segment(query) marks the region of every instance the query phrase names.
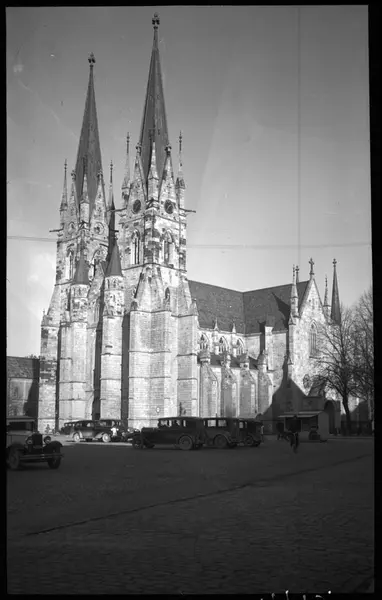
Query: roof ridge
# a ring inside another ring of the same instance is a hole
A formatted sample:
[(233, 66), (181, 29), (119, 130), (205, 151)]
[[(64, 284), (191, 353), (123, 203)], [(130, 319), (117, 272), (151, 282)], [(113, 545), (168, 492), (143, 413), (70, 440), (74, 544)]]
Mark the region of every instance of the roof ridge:
[[(242, 291), (231, 288), (226, 287), (199, 281), (188, 279), (188, 281), (196, 284), (200, 284), (222, 289), (240, 294), (245, 294), (260, 291), (264, 291), (268, 289), (280, 288), (283, 287), (290, 286), (293, 284), (290, 282), (285, 284), (279, 285), (270, 286), (263, 288), (258, 288), (250, 290)], [(309, 279), (305, 281), (301, 281), (296, 284), (298, 286), (309, 283)]]

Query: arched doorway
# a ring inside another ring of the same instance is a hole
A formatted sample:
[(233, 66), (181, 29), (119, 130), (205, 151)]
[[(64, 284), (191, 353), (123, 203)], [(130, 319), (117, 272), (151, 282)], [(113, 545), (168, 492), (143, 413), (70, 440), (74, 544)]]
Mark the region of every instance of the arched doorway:
[(335, 411), (334, 406), (332, 401), (327, 401), (324, 406), (324, 411), (328, 414), (329, 422), (329, 431), (330, 435), (335, 433)]

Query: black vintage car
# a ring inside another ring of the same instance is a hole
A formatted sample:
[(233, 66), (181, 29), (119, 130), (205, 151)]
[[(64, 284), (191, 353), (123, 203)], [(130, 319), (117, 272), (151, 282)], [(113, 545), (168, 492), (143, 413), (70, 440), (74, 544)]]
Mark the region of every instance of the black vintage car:
[(258, 421), (253, 418), (239, 418), (239, 437), (240, 443), (246, 446), (257, 447), (261, 444), (261, 430), (262, 422)]
[(50, 435), (45, 436), (38, 432), (34, 419), (29, 417), (16, 417), (12, 418), (7, 418), (7, 423), (6, 427), (7, 431), (6, 463), (11, 470), (16, 470), (26, 463), (33, 463), (46, 462), (51, 469), (58, 469), (60, 465), (63, 456), (62, 451), (62, 444), (57, 441), (53, 441)]
[(204, 442), (205, 437), (205, 433), (202, 419), (195, 417), (171, 417), (159, 419), (157, 427), (145, 427), (133, 434), (133, 447), (142, 449), (145, 448), (151, 449), (159, 445), (174, 445), (179, 449), (188, 451), (201, 448)]
[(210, 417), (203, 419), (203, 423), (205, 432), (205, 445), (214, 447), (219, 449), (234, 448), (237, 446), (240, 440), (239, 433), (239, 419), (229, 417)]
[(127, 432), (121, 420), (115, 419), (101, 419), (99, 420), (84, 420), (71, 423), (68, 434), (75, 442), (88, 441), (102, 441), (107, 444), (111, 441), (122, 441), (127, 434)]

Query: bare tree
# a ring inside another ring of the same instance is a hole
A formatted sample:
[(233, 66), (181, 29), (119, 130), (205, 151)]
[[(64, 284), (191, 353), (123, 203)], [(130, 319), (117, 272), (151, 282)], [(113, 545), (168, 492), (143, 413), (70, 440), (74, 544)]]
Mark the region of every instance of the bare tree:
[(370, 419), (374, 420), (374, 343), (373, 320), (373, 307), (372, 286), (365, 292), (364, 292), (356, 304), (353, 311), (354, 319), (354, 335), (355, 361), (354, 366), (357, 395), (368, 403)]
[(347, 428), (350, 433), (351, 429), (351, 417), (349, 407), (349, 397), (355, 393), (356, 387), (354, 364), (354, 320), (352, 310), (341, 305), (340, 313), (341, 317), (339, 324), (331, 322), (318, 328), (317, 343), (317, 352), (315, 357), (317, 377), (326, 382), (326, 388), (336, 393), (341, 399), (345, 411)]

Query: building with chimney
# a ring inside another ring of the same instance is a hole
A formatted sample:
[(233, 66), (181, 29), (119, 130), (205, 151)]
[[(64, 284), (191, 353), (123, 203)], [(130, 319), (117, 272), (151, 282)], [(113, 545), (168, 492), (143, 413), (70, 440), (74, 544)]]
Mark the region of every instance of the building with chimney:
[(115, 210), (113, 183), (113, 165), (110, 166), (109, 187), (105, 184), (98, 127), (94, 81), (95, 58), (90, 54), (88, 88), (76, 162), (69, 179), (65, 162), (56, 259), (56, 278), (49, 310), (42, 318), (38, 418), (40, 430), (61, 427), (65, 421), (96, 418), (128, 419), (130, 426), (139, 427), (156, 424), (158, 417), (180, 415), (261, 417), (270, 428), (279, 416), (288, 412), (329, 410), (333, 428), (339, 414), (338, 403), (322, 397), (314, 376), (314, 360), (318, 325), (334, 326), (340, 317), (340, 310), (336, 266), (334, 261), (332, 303), (328, 302), (327, 281), (323, 303), (315, 280), (313, 259), (310, 263), (309, 279), (299, 282), (299, 267), (293, 268), (292, 282), (272, 288), (243, 292), (187, 280), (187, 223), (186, 188), (182, 162), (182, 138), (180, 134), (176, 168), (169, 135), (158, 45), (159, 17), (153, 16), (154, 37), (141, 129), (134, 156), (130, 157), (130, 140), (127, 136), (126, 168), (122, 186), (122, 209)]

